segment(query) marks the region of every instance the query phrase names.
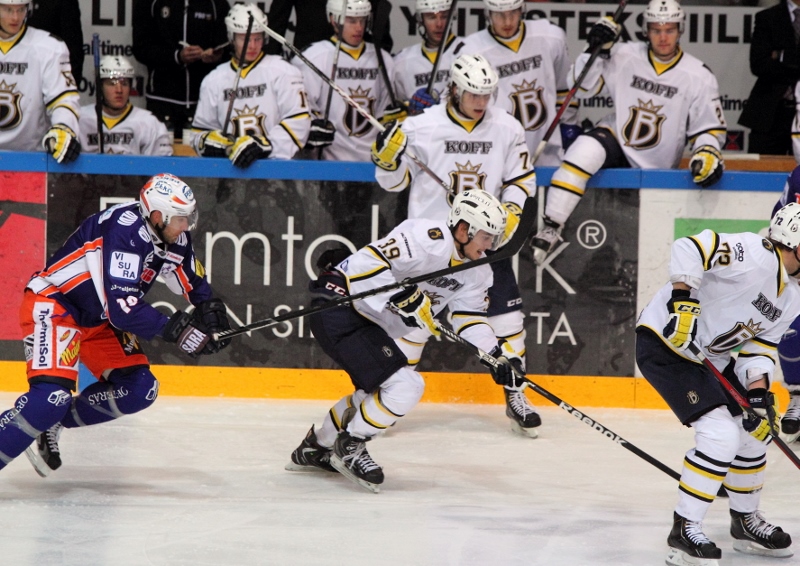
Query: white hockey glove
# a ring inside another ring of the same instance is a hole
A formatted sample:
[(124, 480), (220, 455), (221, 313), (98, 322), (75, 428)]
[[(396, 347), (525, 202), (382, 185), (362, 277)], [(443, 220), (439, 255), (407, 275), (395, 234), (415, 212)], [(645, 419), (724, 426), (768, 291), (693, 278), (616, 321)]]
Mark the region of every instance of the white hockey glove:
[(495, 383), (509, 389), (518, 391), (523, 387), (525, 374), (522, 361), (520, 357), (506, 340), (501, 339), (496, 347), (490, 355), (496, 359), (499, 365), (496, 367), (489, 366), (490, 372)]
[(307, 143), (308, 146), (318, 148), (323, 148), (331, 145), (334, 141), (335, 134), (336, 130), (332, 122), (321, 119), (315, 119), (311, 121), (310, 128), (310, 132)]
[(723, 174), (724, 168), (724, 162), (721, 153), (715, 147), (708, 145), (703, 145), (695, 150), (690, 161), (689, 166), (691, 172), (693, 176), (693, 182), (703, 188), (709, 187), (719, 181)]
[(745, 430), (758, 440), (768, 444), (772, 439), (772, 430), (779, 431), (780, 416), (777, 398), (765, 388), (755, 388), (747, 391), (747, 396), (749, 404), (758, 417), (755, 418), (746, 413), (743, 415), (742, 425)]
[(42, 141), (43, 148), (48, 151), (58, 163), (69, 163), (75, 160), (79, 156), (81, 149), (80, 143), (75, 133), (68, 126), (61, 124), (55, 124), (46, 133)]
[(436, 326), (434, 320), (430, 298), (415, 285), (404, 289), (390, 298), (390, 303), (397, 309), (397, 313), (406, 325), (412, 328), (420, 328), (429, 330), (435, 336), (439, 336), (440, 332)]
[(194, 317), (182, 311), (176, 311), (168, 321), (162, 332), (162, 336), (165, 341), (177, 344), (180, 349), (192, 357), (196, 357), (202, 353), (211, 339), (210, 333), (202, 323)]
[(230, 161), (236, 166), (240, 168), (248, 168), (255, 160), (268, 158), (272, 151), (272, 145), (268, 138), (261, 136), (244, 135), (237, 138), (232, 147), (229, 156)]
[(226, 157), (234, 141), (228, 135), (224, 135), (221, 130), (213, 130), (202, 133), (198, 143), (198, 151), (201, 156), (208, 157)]
[(662, 333), (677, 350), (683, 351), (694, 341), (697, 331), (697, 319), (702, 311), (698, 300), (690, 297), (690, 291), (677, 289), (672, 291), (672, 296), (667, 303), (667, 307), (670, 314), (668, 321)]
[(372, 145), (371, 152), (372, 160), (375, 165), (387, 171), (393, 171), (397, 170), (402, 156), (406, 148), (407, 142), (407, 137), (401, 129), (399, 122), (395, 121), (388, 122), (384, 131), (379, 133)]
[(589, 46), (589, 50), (593, 51), (597, 46), (601, 46), (600, 55), (607, 58), (610, 54), (610, 50), (619, 37), (621, 30), (621, 26), (613, 20), (612, 16), (605, 16), (594, 24), (589, 33), (587, 39)]
[(498, 249), (506, 245), (513, 236), (519, 224), (519, 221), (523, 210), (516, 203), (510, 202), (504, 202), (503, 205), (507, 213), (507, 218), (505, 230), (498, 245)]

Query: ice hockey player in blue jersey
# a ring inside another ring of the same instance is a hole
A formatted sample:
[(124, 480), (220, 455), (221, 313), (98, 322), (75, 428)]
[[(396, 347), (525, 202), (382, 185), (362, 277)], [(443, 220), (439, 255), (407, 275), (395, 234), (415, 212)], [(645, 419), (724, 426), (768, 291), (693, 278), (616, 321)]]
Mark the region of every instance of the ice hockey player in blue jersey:
[[(42, 477), (61, 466), (58, 442), (62, 429), (99, 424), (148, 408), (157, 398), (158, 384), (138, 339), (151, 340), (157, 336), (174, 343), (188, 356), (216, 353), (231, 341), (214, 341), (211, 334), (230, 328), (224, 303), (213, 295), (201, 264), (195, 258), (190, 233), (197, 223), (196, 201), (190, 187), (172, 174), (159, 174), (149, 179), (141, 190), (138, 202), (121, 204), (88, 217), (49, 260), (44, 269), (34, 274), (26, 287), (20, 313), (27, 368), (29, 390), (17, 399), (13, 407), (0, 415), (0, 470), (24, 451)], [(183, 295), (196, 308), (191, 315), (181, 310), (168, 317), (143, 300), (159, 275), (173, 292)], [(79, 362), (83, 363), (98, 380), (75, 396)]]

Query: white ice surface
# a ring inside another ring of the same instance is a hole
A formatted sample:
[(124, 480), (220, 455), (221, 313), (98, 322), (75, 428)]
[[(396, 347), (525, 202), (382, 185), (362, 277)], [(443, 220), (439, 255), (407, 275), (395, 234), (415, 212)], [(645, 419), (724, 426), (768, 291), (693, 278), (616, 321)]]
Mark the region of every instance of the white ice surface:
[[(678, 482), (554, 406), (540, 406), (544, 422), (537, 440), (513, 436), (501, 406), (421, 404), (384, 436), (367, 445), (387, 476), (381, 494), (372, 494), (335, 474), (287, 472), (283, 467), (313, 421), (320, 423), (331, 403), (163, 398), (147, 411), (105, 425), (64, 431), (61, 443), (63, 467), (44, 480), (36, 475), (23, 455), (0, 473), (0, 565), (163, 565), (527, 565), (570, 566), (663, 564)], [(692, 446), (692, 435), (667, 412), (585, 408), (589, 415), (678, 472), (684, 452)], [(761, 506), (769, 519), (800, 538), (799, 471), (773, 446)], [(746, 556), (732, 550), (726, 499), (714, 502), (705, 523), (705, 533), (723, 549), (722, 565), (800, 565), (800, 555), (780, 560)], [(0, 393), (0, 406), (8, 407), (16, 396)]]

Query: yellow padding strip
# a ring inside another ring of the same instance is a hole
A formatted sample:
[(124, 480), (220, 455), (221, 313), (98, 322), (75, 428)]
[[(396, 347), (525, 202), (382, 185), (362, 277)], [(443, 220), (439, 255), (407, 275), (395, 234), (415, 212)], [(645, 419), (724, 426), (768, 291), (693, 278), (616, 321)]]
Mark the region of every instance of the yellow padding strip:
[(716, 497), (716, 495), (708, 494), (693, 488), (692, 488), (681, 481), (679, 483), (680, 487), (686, 491), (695, 495), (700, 498), (709, 500), (713, 501)]
[(728, 471), (735, 474), (748, 475), (758, 473), (764, 471), (766, 467), (766, 463), (757, 468), (747, 469), (738, 469), (731, 467)]
[(684, 462), (684, 466), (691, 471), (697, 474), (713, 480), (718, 481), (723, 478), (727, 474), (724, 472), (720, 472), (716, 474), (706, 471), (694, 465), (689, 461), (685, 459)]

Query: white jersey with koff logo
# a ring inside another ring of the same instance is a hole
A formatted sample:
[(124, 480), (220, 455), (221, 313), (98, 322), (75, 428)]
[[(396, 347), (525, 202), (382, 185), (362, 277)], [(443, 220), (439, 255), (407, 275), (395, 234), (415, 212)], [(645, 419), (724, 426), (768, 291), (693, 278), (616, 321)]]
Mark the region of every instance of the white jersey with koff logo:
[[(129, 105), (120, 116), (111, 116), (103, 114), (103, 149), (106, 154), (148, 155), (157, 156), (171, 156), (173, 152), (166, 126), (149, 111)], [(80, 131), (80, 139), (83, 153), (99, 153), (99, 146), (96, 109), (94, 105), (81, 106)]]
[[(438, 48), (430, 49), (426, 48), (423, 42), (401, 50), (394, 58), (393, 82), (396, 96), (402, 100), (409, 100), (418, 89), (427, 87), (429, 83), (438, 52)], [(463, 40), (452, 35), (444, 49), (441, 62), (438, 66), (433, 88), (439, 95), (441, 100), (444, 100), (447, 86), (450, 81), (450, 68), (456, 57), (455, 53), (460, 51), (463, 45)]]

